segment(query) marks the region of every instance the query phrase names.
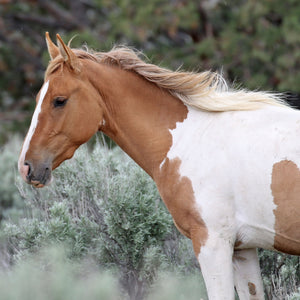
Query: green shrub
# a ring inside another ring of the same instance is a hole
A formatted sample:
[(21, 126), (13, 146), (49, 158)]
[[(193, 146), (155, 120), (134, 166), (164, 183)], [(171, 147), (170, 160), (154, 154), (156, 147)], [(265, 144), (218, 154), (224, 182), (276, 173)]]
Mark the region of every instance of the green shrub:
[(10, 142), (0, 148), (0, 172), (1, 176), (0, 185), (0, 220), (6, 217), (9, 213), (11, 217), (15, 214), (18, 217), (18, 208), (23, 208), (22, 198), (15, 184), (16, 177), (17, 173), (17, 160), (20, 149), (20, 142), (18, 138), (14, 136)]
[[(158, 269), (168, 268), (169, 260), (167, 254), (168, 247), (165, 247), (165, 240), (179, 239), (178, 235), (174, 230), (172, 219), (161, 200), (154, 183), (145, 172), (117, 148), (112, 150), (97, 145), (90, 153), (86, 146), (82, 147), (71, 161), (63, 164), (54, 174), (55, 179), (51, 186), (41, 190), (37, 190), (28, 186), (19, 179), (17, 183), (21, 195), (26, 205), (23, 217), (16, 223), (6, 221), (3, 225), (3, 232), (8, 241), (9, 253), (12, 253), (12, 261), (19, 262), (31, 253), (37, 252), (40, 248), (48, 244), (65, 243), (68, 247), (68, 258), (77, 260), (87, 256), (92, 256), (101, 267), (118, 270), (122, 287), (128, 294), (130, 299), (139, 299), (145, 294), (148, 287), (154, 280)], [(175, 252), (181, 250), (176, 247)]]
[[(0, 271), (0, 279), (1, 299), (10, 300), (20, 299), (25, 300), (79, 300), (83, 299), (94, 300), (124, 300), (126, 297), (119, 288), (117, 279), (112, 272), (99, 270), (96, 261), (89, 259), (81, 260), (77, 262), (68, 258), (68, 247), (48, 247), (42, 248), (36, 253), (29, 256), (6, 272)], [(188, 276), (182, 276), (164, 272), (159, 274), (158, 279), (151, 288), (146, 300), (197, 299), (202, 298), (207, 299), (203, 280), (199, 274), (191, 274)]]
[(270, 299), (291, 299), (300, 299), (300, 298), (295, 298), (299, 292), (300, 278), (300, 257), (298, 256), (287, 255), (267, 250), (260, 250), (259, 253), (260, 263), (262, 271), (262, 275), (265, 289), (266, 296)]
[(200, 273), (192, 273), (188, 275), (183, 276), (178, 274), (164, 272), (159, 274), (159, 278), (156, 282), (151, 288), (149, 296), (148, 295), (147, 300), (182, 300), (188, 299), (191, 300), (197, 300), (201, 299), (205, 300), (208, 299), (207, 297), (205, 284), (202, 277)]
[(117, 281), (109, 272), (100, 271), (96, 268), (92, 266), (92, 262), (84, 261), (77, 263), (68, 259), (64, 249), (59, 247), (52, 247), (47, 249), (43, 248), (36, 254), (30, 256), (7, 272), (0, 272), (0, 281), (1, 299), (10, 300), (20, 299), (25, 300), (80, 300), (84, 299), (93, 300), (113, 300), (122, 299), (119, 292)]

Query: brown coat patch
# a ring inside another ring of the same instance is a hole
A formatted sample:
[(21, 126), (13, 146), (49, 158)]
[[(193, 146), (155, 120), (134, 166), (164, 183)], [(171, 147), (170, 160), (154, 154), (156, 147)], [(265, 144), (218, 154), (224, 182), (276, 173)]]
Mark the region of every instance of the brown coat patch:
[(256, 287), (254, 283), (248, 282), (248, 287), (250, 295), (256, 295)]
[(295, 255), (300, 255), (300, 171), (295, 163), (289, 160), (283, 160), (273, 165), (271, 190), (274, 198), (274, 202), (278, 207), (274, 210), (275, 220), (275, 233), (274, 248), (283, 252)]
[(191, 181), (188, 177), (180, 175), (179, 171), (181, 160), (177, 158), (170, 160), (167, 157), (166, 160), (162, 167), (160, 175), (157, 181), (157, 185), (163, 199), (174, 220), (174, 222), (179, 231), (193, 241), (194, 250), (196, 255), (200, 254), (200, 249), (207, 239), (208, 234), (207, 229), (195, 205), (195, 201), (194, 192)]

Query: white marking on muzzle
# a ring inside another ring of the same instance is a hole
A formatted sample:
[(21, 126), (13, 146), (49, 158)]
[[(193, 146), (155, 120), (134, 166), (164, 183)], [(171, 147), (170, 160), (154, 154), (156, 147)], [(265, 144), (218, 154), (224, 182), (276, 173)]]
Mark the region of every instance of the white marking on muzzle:
[(19, 159), (18, 164), (18, 168), (24, 180), (26, 180), (27, 173), (28, 171), (28, 167), (24, 166), (24, 160), (30, 144), (30, 142), (37, 126), (38, 120), (39, 115), (41, 111), (41, 107), (49, 86), (49, 79), (42, 87), (38, 103), (35, 109), (32, 119), (31, 124), (25, 139)]

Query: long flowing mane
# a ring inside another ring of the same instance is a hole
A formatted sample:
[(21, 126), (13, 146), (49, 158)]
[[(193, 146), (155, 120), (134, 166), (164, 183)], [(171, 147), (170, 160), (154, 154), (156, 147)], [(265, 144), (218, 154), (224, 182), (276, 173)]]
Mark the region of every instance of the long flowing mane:
[[(117, 66), (125, 70), (129, 70), (138, 74), (147, 80), (166, 90), (186, 104), (193, 107), (206, 111), (216, 112), (240, 110), (252, 110), (260, 108), (265, 104), (288, 107), (280, 95), (268, 92), (254, 91), (249, 91), (242, 89), (230, 89), (222, 75), (215, 72), (208, 71), (202, 72), (186, 72), (181, 70), (173, 71), (146, 62), (141, 58), (142, 54), (127, 47), (116, 47), (108, 52), (92, 52), (88, 50), (76, 49), (72, 49), (75, 54), (80, 58), (87, 59), (100, 63), (108, 64)], [(49, 75), (58, 69), (63, 64), (63, 60), (60, 56), (50, 62), (46, 71), (45, 76)]]

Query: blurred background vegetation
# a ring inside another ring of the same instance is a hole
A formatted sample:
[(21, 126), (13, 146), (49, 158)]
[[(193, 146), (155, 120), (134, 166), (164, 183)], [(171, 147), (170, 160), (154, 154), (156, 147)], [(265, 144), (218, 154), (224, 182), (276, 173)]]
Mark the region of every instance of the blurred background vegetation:
[[(23, 183), (17, 173), (16, 164), (22, 140), (28, 128), (35, 104), (34, 98), (42, 84), (44, 72), (49, 59), (44, 38), (45, 31), (49, 31), (53, 39), (59, 32), (66, 42), (76, 35), (72, 47), (81, 47), (86, 44), (92, 49), (104, 51), (111, 49), (115, 45), (124, 44), (142, 50), (153, 63), (173, 69), (200, 70), (212, 69), (222, 72), (228, 81), (246, 88), (286, 92), (289, 101), (298, 106), (300, 90), (300, 9), (299, 0), (193, 0), (150, 0), (146, 1), (130, 0), (53, 0), (0, 0), (0, 247), (0, 299), (137, 299), (206, 299), (205, 289), (190, 241), (178, 234), (168, 213), (162, 203), (152, 181), (131, 161), (117, 149), (109, 150), (98, 143), (92, 148), (82, 147), (72, 160), (63, 164), (55, 173), (56, 180), (51, 187), (36, 191)], [(260, 257), (267, 299), (300, 299), (300, 258), (261, 250)]]
[(56, 33), (60, 33), (66, 41), (77, 35), (72, 43), (72, 47), (81, 47), (84, 43), (96, 50), (108, 50), (115, 44), (127, 44), (145, 52), (152, 62), (175, 70), (180, 66), (187, 70), (202, 70), (206, 69), (221, 70), (227, 79), (250, 89), (261, 89), (284, 92), (292, 92), (295, 98), (300, 91), (300, 6), (298, 0), (248, 0), (204, 0), (200, 1), (180, 0), (151, 0), (147, 1), (129, 0), (56, 0), (52, 1), (40, 0), (0, 0), (0, 144), (7, 140), (11, 131), (24, 131), (28, 124), (34, 105), (34, 97), (42, 84), (44, 71), (49, 60), (44, 39), (44, 31), (49, 31), (54, 39)]

